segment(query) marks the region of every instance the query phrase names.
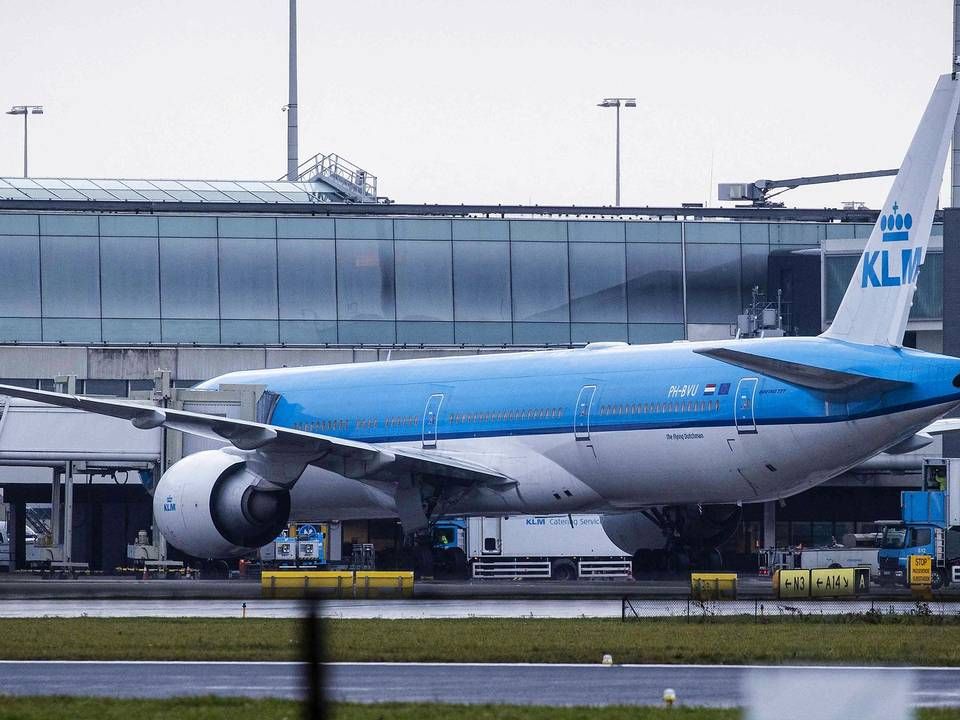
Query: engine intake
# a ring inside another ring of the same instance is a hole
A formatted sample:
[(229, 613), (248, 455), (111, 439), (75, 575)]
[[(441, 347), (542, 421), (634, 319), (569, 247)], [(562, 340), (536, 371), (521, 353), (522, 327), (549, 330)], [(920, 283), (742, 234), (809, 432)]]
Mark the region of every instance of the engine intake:
[(154, 514), (158, 527), (168, 542), (187, 554), (202, 558), (229, 558), (243, 555), (275, 538), (287, 523), (290, 511), (290, 496), (287, 490), (266, 490), (255, 487), (256, 477), (246, 469), (246, 463), (242, 457), (214, 449), (190, 455), (171, 466), (159, 481), (154, 496)]

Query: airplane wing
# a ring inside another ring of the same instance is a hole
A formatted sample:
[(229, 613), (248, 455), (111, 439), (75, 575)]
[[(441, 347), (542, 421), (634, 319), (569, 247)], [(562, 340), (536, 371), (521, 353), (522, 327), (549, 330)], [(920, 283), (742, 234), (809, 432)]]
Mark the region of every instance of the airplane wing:
[(695, 350), (695, 353), (709, 357), (789, 383), (820, 392), (850, 395), (859, 394), (881, 393), (908, 386), (906, 382), (829, 369), (737, 351), (730, 348), (708, 348)]
[[(481, 483), (497, 487), (512, 483), (511, 479), (487, 467), (436, 451), (423, 451), (411, 448), (372, 444), (296, 430), (273, 425), (141, 404), (130, 401), (79, 396), (0, 385), (0, 394), (129, 420), (136, 428), (145, 429), (164, 427), (218, 441), (227, 441), (241, 451), (257, 451), (269, 462), (289, 465), (291, 470), (283, 475), (291, 485), (308, 463), (362, 481), (375, 475), (408, 475), (412, 472), (462, 484)], [(274, 473), (270, 481), (279, 484)]]

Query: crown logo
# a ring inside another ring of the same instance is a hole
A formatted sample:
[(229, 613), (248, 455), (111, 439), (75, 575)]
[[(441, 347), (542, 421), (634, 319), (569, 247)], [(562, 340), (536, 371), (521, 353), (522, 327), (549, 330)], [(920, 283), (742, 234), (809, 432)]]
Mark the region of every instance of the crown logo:
[(880, 221), (880, 225), (882, 233), (882, 241), (887, 242), (909, 241), (909, 231), (912, 226), (913, 220), (910, 213), (902, 214), (898, 212), (900, 208), (897, 202), (894, 202), (892, 209), (893, 213), (881, 215)]

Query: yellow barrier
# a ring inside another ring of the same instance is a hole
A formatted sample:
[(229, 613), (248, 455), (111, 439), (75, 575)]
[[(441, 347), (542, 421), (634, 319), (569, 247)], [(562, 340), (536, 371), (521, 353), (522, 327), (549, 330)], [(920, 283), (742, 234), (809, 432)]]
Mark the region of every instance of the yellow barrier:
[(354, 596), (367, 598), (376, 596), (393, 595), (404, 597), (413, 597), (414, 573), (410, 571), (356, 571), (355, 575)]
[(261, 577), (262, 595), (273, 598), (297, 598), (315, 595), (333, 595), (337, 597), (343, 597), (352, 595), (354, 583), (354, 571), (307, 571), (263, 571)]
[(281, 571), (264, 571), (261, 575), (262, 596), (272, 598), (300, 598), (308, 596), (331, 596), (339, 598), (360, 597), (368, 598), (381, 596), (412, 597), (414, 582), (413, 572), (405, 571), (326, 571), (285, 570)]
[(733, 573), (692, 573), (691, 578), (691, 597), (696, 600), (710, 600), (737, 599), (737, 575)]

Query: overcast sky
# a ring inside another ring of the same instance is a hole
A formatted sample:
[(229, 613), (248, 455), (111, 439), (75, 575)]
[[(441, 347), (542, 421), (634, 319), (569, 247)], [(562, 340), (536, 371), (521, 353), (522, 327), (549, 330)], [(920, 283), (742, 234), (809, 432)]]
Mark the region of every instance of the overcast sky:
[[(400, 202), (609, 204), (614, 196), (614, 111), (595, 107), (604, 96), (638, 96), (639, 107), (622, 114), (623, 205), (715, 201), (717, 183), (896, 167), (901, 160), (938, 74), (950, 71), (952, 3), (947, 0), (818, 0), (739, 3), (710, 0), (487, 0), (473, 3), (437, 0), (338, 2), (300, 0), (300, 156), (336, 152), (380, 177), (380, 192)], [(46, 0), (0, 0), (0, 105), (43, 104), (47, 114), (30, 119), (30, 175), (37, 177), (275, 179), (286, 171), (287, 0)], [(793, 190), (782, 198), (791, 206), (836, 206), (849, 199), (880, 205), (891, 178)], [(0, 116), (0, 177), (22, 174), (22, 118)]]

